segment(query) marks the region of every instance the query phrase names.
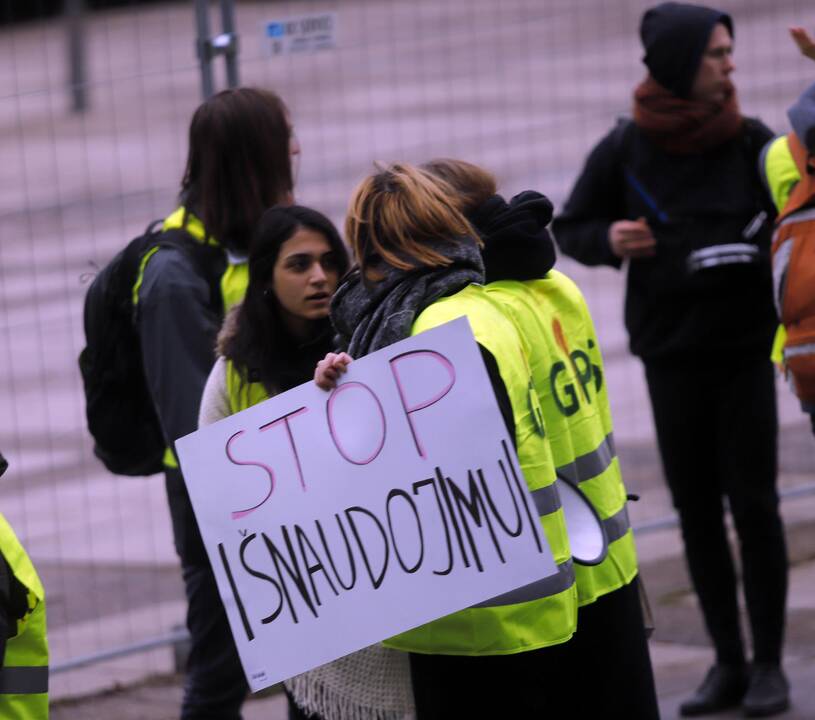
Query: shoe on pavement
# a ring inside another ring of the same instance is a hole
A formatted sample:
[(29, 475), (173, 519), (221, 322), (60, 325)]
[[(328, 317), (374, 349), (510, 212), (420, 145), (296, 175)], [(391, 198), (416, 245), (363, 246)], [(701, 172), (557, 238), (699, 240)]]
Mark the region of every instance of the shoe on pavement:
[(749, 676), (745, 665), (732, 666), (728, 665), (716, 664), (709, 669), (705, 679), (690, 699), (681, 704), (679, 711), (681, 716), (687, 717), (704, 715), (740, 705), (748, 688)]
[(743, 709), (746, 717), (765, 717), (781, 713), (789, 708), (789, 684), (779, 665), (758, 663), (753, 665), (750, 674), (749, 686), (743, 701)]

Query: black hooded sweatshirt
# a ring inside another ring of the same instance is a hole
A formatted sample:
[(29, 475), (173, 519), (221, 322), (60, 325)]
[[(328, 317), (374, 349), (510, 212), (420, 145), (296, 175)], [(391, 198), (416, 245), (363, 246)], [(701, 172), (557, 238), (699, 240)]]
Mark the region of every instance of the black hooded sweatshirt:
[(672, 2), (666, 2), (647, 10), (643, 16), (640, 29), (640, 36), (645, 52), (643, 61), (652, 77), (661, 85), (680, 98), (689, 97), (696, 72), (715, 25), (721, 23), (726, 27), (731, 37), (734, 37), (732, 19), (725, 13), (708, 7)]
[(525, 191), (511, 198), (508, 204), (500, 195), (494, 195), (470, 213), (469, 218), (484, 243), (482, 253), (485, 269), (485, 283), (502, 280), (512, 280), (523, 281), (543, 278), (555, 264), (554, 242), (547, 228), (552, 219), (553, 207), (549, 199), (536, 191)]
[[(560, 216), (554, 221), (554, 231), (560, 250), (584, 264), (621, 267), (622, 261), (612, 253), (607, 235), (614, 220), (646, 218), (657, 242), (655, 257), (630, 260), (628, 267), (625, 318), (632, 352), (647, 361), (670, 360), (722, 350), (769, 353), (776, 321), (773, 305), (769, 250), (773, 209), (769, 206), (758, 176), (758, 154), (773, 133), (759, 121), (746, 118), (740, 135), (702, 154), (670, 155), (656, 145), (631, 121), (623, 120), (592, 150)], [(689, 92), (702, 54), (717, 21), (730, 26), (728, 17), (707, 8), (666, 3), (644, 15), (642, 33), (646, 51), (645, 61), (656, 79), (680, 96)], [(693, 261), (707, 253), (721, 261), (742, 258), (746, 249), (754, 262), (720, 262), (702, 267)], [(732, 245), (738, 250), (729, 256), (717, 246)]]

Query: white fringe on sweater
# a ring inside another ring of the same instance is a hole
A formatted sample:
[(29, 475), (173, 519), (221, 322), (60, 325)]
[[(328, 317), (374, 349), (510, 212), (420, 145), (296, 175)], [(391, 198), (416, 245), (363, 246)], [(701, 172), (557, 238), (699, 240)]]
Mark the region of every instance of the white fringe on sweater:
[(302, 674), (285, 681), (285, 685), (299, 707), (309, 713), (315, 714), (324, 720), (409, 720), (415, 717), (408, 654), (374, 645)]

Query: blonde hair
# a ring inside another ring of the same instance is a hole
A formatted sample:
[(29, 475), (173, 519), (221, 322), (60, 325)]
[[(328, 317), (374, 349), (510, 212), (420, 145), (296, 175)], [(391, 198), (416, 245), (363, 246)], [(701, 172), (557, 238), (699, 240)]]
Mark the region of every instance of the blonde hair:
[(375, 267), (377, 259), (395, 268), (407, 270), (420, 266), (437, 267), (450, 265), (451, 260), (436, 247), (440, 242), (468, 236), (480, 243), (478, 235), (457, 205), (455, 190), (449, 183), (425, 170), (405, 163), (394, 163), (362, 181), (354, 191), (345, 224), (345, 234), (365, 278), (374, 281), (381, 279), (384, 274)]
[(463, 160), (448, 158), (435, 158), (421, 165), (422, 169), (447, 182), (456, 191), (458, 208), (464, 213), (469, 214), (497, 193), (497, 182), (495, 176), (484, 168)]

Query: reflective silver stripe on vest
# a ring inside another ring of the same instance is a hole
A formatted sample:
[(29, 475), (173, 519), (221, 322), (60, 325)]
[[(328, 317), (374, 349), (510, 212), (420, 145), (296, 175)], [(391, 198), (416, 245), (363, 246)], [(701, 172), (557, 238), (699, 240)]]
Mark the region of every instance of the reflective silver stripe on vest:
[(784, 226), (790, 223), (807, 221), (811, 220), (815, 220), (815, 209), (811, 208), (807, 208), (809, 209), (796, 211), (778, 224), (779, 228)]
[(48, 692), (48, 666), (12, 667), (0, 668), (0, 694), (40, 694)]
[(758, 262), (758, 254), (754, 255), (744, 253), (740, 254), (728, 254), (702, 260), (688, 262), (688, 267), (690, 272), (694, 272), (711, 267), (734, 264), (752, 264)]
[(759, 250), (756, 245), (749, 243), (729, 243), (703, 248), (690, 253), (687, 259), (688, 268), (691, 272), (710, 267), (722, 265), (759, 262)]
[(578, 484), (583, 481), (591, 479), (599, 475), (607, 469), (616, 456), (613, 434), (609, 434), (595, 450), (578, 457), (572, 462), (557, 468), (557, 473), (574, 484)]
[(630, 522), (627, 510), (627, 503), (620, 511), (602, 521), (607, 537), (609, 544), (623, 537), (630, 528)]
[(557, 566), (557, 573), (490, 599), (471, 607), (476, 608), (486, 608), (529, 602), (552, 596), (566, 590), (575, 583), (575, 574), (572, 560), (570, 559)]
[(783, 304), (786, 287), (786, 274), (793, 247), (792, 237), (782, 243), (777, 249), (773, 257), (772, 266), (773, 286), (774, 290), (773, 294), (777, 315), (782, 317)]
[(724, 244), (710, 246), (691, 252), (688, 259), (702, 260), (720, 255), (737, 254), (742, 254), (757, 255), (759, 250), (756, 245), (749, 243), (728, 243)]
[(742, 231), (742, 237), (746, 240), (750, 240), (757, 234), (768, 218), (767, 211), (761, 210)]
[(805, 344), (789, 347), (785, 347), (783, 353), (785, 358), (791, 358), (804, 355), (815, 354), (815, 343), (809, 343)]
[(543, 516), (548, 515), (560, 509), (561, 503), (555, 482), (550, 485), (530, 492), (531, 493), (539, 516)]

